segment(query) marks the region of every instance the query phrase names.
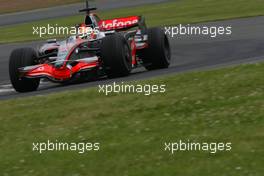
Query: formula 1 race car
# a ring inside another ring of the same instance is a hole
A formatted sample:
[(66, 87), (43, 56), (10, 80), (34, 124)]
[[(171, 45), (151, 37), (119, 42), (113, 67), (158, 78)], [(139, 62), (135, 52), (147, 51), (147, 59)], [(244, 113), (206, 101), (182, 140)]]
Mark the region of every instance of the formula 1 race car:
[(133, 16), (121, 18), (117, 18), (108, 20), (102, 20), (95, 14), (90, 12), (97, 9), (89, 7), (88, 1), (86, 1), (86, 8), (79, 12), (86, 12), (85, 23), (77, 25), (78, 31), (82, 31), (76, 35), (68, 37), (65, 41), (48, 40), (37, 52), (31, 48), (25, 48), (15, 49), (11, 54), (9, 64), (9, 73), (11, 82), (14, 88), (18, 92), (27, 92), (37, 90), (41, 78), (45, 78), (53, 82), (67, 83), (71, 80), (81, 79), (89, 77), (99, 78), (105, 76), (112, 78), (126, 76), (130, 74), (131, 70), (140, 66), (144, 66), (148, 70), (167, 68), (170, 64), (170, 57), (171, 57), (169, 41), (162, 28), (152, 28), (148, 29), (145, 24), (145, 19), (141, 16)]

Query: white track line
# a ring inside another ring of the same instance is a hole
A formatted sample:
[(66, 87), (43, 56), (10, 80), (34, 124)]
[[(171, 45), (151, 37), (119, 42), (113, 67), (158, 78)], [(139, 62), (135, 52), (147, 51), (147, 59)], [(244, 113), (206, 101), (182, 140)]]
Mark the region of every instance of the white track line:
[(0, 93), (14, 92), (14, 90), (11, 84), (8, 84), (4, 85), (0, 85)]

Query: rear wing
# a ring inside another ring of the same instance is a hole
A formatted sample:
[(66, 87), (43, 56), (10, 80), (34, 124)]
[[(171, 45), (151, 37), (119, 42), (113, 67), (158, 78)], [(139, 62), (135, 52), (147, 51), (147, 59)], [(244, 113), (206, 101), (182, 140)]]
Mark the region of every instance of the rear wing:
[(145, 29), (146, 27), (145, 23), (145, 19), (141, 16), (131, 16), (129, 17), (117, 18), (105, 20), (101, 20), (99, 23), (99, 25), (100, 29), (104, 31), (117, 30), (126, 30), (137, 26), (141, 29)]

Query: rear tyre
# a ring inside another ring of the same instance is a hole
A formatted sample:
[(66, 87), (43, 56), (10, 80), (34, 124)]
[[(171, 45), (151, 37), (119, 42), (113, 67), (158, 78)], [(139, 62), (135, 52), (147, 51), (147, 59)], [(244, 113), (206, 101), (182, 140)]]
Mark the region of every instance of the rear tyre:
[(125, 38), (122, 35), (118, 34), (114, 34), (114, 35), (107, 36), (102, 40), (101, 51), (101, 55), (105, 69), (107, 75), (112, 78), (115, 77), (120, 77), (129, 75), (132, 69), (132, 59), (131, 50), (129, 45)]
[(170, 64), (171, 57), (170, 44), (168, 38), (165, 34), (163, 29), (159, 28), (151, 28), (147, 30), (148, 40), (148, 48), (138, 51), (138, 55), (142, 60), (146, 69), (149, 70), (168, 68)]
[(18, 69), (22, 67), (30, 66), (34, 65), (34, 60), (37, 56), (36, 52), (31, 48), (19, 48), (21, 49), (17, 49), (12, 52), (9, 61), (9, 74), (11, 82), (14, 88), (17, 92), (28, 92), (37, 90), (38, 87), (40, 82), (40, 79), (38, 78), (31, 79), (27, 78), (21, 78), (19, 74), (19, 70)]

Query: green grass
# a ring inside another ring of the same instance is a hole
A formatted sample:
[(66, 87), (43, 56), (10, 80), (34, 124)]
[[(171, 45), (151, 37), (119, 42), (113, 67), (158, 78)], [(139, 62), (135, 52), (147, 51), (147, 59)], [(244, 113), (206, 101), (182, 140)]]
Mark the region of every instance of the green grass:
[[(220, 0), (178, 0), (172, 2), (149, 6), (149, 5), (139, 7), (120, 9), (120, 10), (100, 12), (99, 15), (104, 18), (108, 18), (132, 15), (145, 15), (148, 26), (156, 26), (173, 25), (181, 23), (194, 23), (227, 19), (244, 17), (264, 15), (263, 3), (262, 0)], [(82, 22), (83, 16), (77, 15), (79, 16), (68, 17), (29, 23), (27, 24), (22, 24), (9, 27), (0, 27), (0, 33), (3, 34), (0, 39), (0, 43), (16, 42), (21, 41), (43, 40), (43, 38), (40, 38), (36, 35), (32, 35), (32, 26), (45, 26), (49, 23), (54, 25), (57, 24), (61, 26), (71, 26), (78, 23)], [(46, 38), (63, 37), (61, 36), (44, 36)]]
[[(129, 94), (105, 96), (99, 93), (97, 88), (88, 89), (22, 99), (4, 101), (0, 101), (0, 138), (0, 166), (1, 174), (6, 175), (48, 176), (52, 175), (63, 176), (83, 175), (88, 176), (117, 176), (121, 175), (144, 176), (178, 175), (191, 176), (195, 175), (202, 176), (221, 176), (225, 175), (254, 176), (263, 176), (264, 132), (264, 64), (252, 64), (223, 69), (174, 75), (146, 81), (134, 82), (144, 84), (167, 84), (167, 90), (166, 94), (155, 94), (148, 96)], [(49, 152), (41, 155), (32, 151), (32, 142), (43, 142), (49, 140), (59, 140), (65, 142), (101, 142), (101, 148), (99, 152), (93, 152), (81, 155), (74, 152)], [(202, 142), (232, 142), (232, 151), (213, 154), (206, 152), (179, 152), (173, 155), (163, 151), (164, 142), (176, 142), (181, 139)]]

